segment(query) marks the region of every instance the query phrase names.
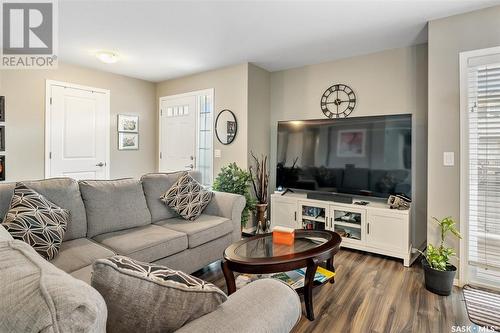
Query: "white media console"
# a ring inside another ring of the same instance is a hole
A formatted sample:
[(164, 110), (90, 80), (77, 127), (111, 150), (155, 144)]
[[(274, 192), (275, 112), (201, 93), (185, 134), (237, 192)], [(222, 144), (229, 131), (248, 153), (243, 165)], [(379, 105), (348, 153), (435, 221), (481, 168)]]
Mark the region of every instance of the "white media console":
[[(385, 203), (377, 199), (372, 200), (364, 198), (354, 200), (353, 204), (348, 204), (322, 200), (308, 199), (305, 193), (289, 193), (283, 195), (275, 193), (271, 195), (271, 227), (279, 225), (299, 229), (324, 229), (338, 232), (343, 238), (340, 246), (403, 259), (404, 266), (409, 267), (418, 256), (418, 252), (412, 250), (416, 245), (412, 243), (411, 210), (393, 210)], [(371, 202), (364, 206), (355, 203), (360, 200), (365, 200)]]

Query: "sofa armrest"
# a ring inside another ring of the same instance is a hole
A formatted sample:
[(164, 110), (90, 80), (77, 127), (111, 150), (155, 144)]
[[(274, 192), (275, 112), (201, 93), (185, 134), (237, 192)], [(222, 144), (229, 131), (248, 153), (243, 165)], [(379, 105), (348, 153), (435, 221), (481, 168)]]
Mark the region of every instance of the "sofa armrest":
[(283, 282), (273, 279), (262, 279), (251, 283), (230, 296), (227, 301), (222, 304), (214, 311), (190, 322), (177, 331), (180, 333), (197, 332), (212, 333), (254, 333), (258, 332), (281, 333), (287, 333), (291, 331), (301, 317), (301, 305), (299, 297), (295, 291)]
[(220, 192), (214, 191), (215, 194), (208, 206), (205, 208), (204, 213), (211, 215), (223, 217), (227, 218), (232, 220), (233, 226), (233, 242), (241, 240), (241, 215), (246, 203), (244, 196), (239, 195), (230, 193)]

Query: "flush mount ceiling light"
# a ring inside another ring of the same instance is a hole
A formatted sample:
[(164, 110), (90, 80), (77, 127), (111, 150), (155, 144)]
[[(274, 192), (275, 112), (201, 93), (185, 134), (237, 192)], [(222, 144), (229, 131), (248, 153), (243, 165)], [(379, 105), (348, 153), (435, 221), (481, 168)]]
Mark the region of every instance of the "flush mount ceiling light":
[(116, 63), (119, 59), (119, 57), (116, 53), (108, 51), (100, 51), (96, 53), (97, 60), (98, 59), (102, 62), (108, 64)]

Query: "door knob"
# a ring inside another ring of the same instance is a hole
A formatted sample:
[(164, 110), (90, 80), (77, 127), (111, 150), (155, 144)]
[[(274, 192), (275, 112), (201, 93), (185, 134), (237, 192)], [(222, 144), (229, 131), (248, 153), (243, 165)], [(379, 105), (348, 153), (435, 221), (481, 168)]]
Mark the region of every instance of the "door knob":
[(97, 165), (96, 163), (96, 166), (101, 167), (105, 166), (105, 163), (101, 162), (100, 161)]
[(194, 165), (192, 164), (188, 164), (190, 165), (185, 165), (186, 169), (187, 168), (193, 169), (194, 167)]

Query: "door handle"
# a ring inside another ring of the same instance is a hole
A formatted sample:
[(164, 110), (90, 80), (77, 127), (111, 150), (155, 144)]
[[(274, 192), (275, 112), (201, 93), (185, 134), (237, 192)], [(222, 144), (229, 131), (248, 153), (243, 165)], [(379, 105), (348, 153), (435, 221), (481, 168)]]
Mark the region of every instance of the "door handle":
[(100, 163), (96, 164), (96, 166), (101, 167), (105, 166), (106, 164), (102, 162), (98, 162)]

